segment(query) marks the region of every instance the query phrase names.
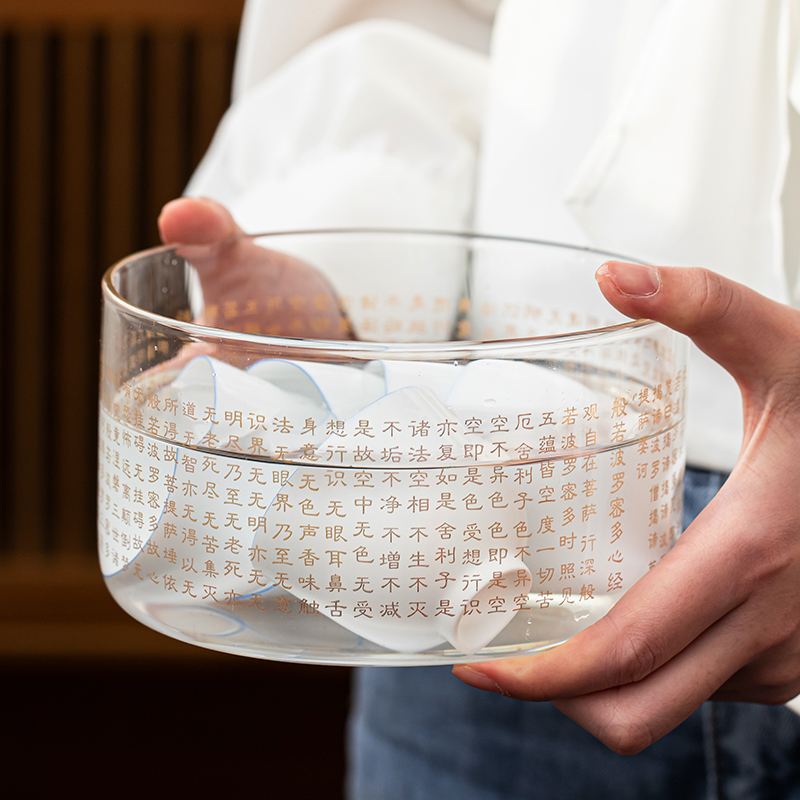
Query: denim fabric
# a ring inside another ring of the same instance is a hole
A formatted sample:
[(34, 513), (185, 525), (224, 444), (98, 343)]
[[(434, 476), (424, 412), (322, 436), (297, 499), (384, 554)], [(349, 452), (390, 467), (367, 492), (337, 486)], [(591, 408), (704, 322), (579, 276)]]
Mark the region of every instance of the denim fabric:
[[(449, 668), (365, 668), (356, 671), (353, 708), (349, 729), (349, 800), (627, 800), (643, 798), (647, 800), (800, 800), (800, 718), (786, 708), (733, 703), (707, 703), (669, 735), (636, 756), (617, 756), (549, 704), (526, 703), (472, 689), (451, 676)], [(726, 477), (717, 473), (687, 469), (685, 485), (684, 521), (687, 525), (717, 491)]]

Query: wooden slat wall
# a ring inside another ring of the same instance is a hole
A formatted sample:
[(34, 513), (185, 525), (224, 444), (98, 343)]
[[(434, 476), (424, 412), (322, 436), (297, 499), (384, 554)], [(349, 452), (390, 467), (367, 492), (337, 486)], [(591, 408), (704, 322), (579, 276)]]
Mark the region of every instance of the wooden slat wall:
[[(10, 132), (12, 161), (8, 178), (11, 212), (7, 258), (11, 272), (8, 308), (3, 311), (10, 319), (9, 357), (3, 367), (5, 392), (10, 402), (10, 442), (2, 449), (12, 468), (4, 474), (11, 473), (10, 518), (11, 525), (9, 547), (24, 553), (44, 549), (45, 505), (41, 491), (44, 486), (44, 408), (47, 364), (42, 363), (46, 338), (46, 300), (44, 292), (48, 273), (40, 230), (47, 208), (44, 184), (47, 178), (45, 127), (46, 104), (46, 43), (43, 36), (23, 34), (8, 42), (12, 55), (8, 76), (16, 107)], [(22, 80), (30, 80), (30, 91), (21, 91)]]
[[(56, 124), (61, 133), (56, 152), (57, 166), (56, 195), (70, 200), (63, 203), (58, 225), (52, 236), (57, 254), (54, 294), (59, 298), (56, 349), (55, 391), (59, 401), (53, 407), (53, 422), (58, 441), (54, 459), (53, 514), (54, 548), (70, 553), (84, 552), (94, 506), (86, 476), (90, 463), (85, 443), (93, 441), (95, 428), (90, 411), (95, 395), (93, 383), (96, 374), (93, 342), (97, 332), (95, 266), (99, 263), (97, 241), (88, 222), (97, 218), (97, 180), (100, 172), (96, 157), (99, 141), (99, 110), (97, 100), (99, 77), (99, 37), (90, 33), (80, 33), (61, 39), (59, 54), (61, 66), (56, 87), (58, 102)], [(58, 387), (70, 387), (61, 392)]]
[[(95, 543), (97, 388), (100, 277), (107, 266), (130, 252), (157, 244), (156, 218), (161, 205), (181, 192), (228, 104), (241, 1), (138, 0), (134, 2), (6, 0), (0, 5), (0, 587), (24, 566), (28, 591), (35, 591), (37, 573), (45, 586), (61, 563), (85, 564), (71, 575), (94, 576)], [(14, 609), (0, 608), (0, 619), (13, 623)]]
[(0, 24), (16, 29), (45, 27), (74, 30), (80, 28), (104, 29), (145, 28), (156, 30), (174, 29), (200, 31), (221, 30), (235, 30), (241, 17), (244, 0), (4, 0), (0, 6)]

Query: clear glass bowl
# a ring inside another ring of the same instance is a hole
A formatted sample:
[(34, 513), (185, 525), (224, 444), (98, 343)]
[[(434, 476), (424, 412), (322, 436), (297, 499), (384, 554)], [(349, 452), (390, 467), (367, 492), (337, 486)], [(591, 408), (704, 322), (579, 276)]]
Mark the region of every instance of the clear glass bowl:
[(134, 255), (110, 269), (104, 279), (100, 421), (99, 548), (102, 571), (113, 597), (131, 616), (168, 635), (209, 648), (265, 658), (331, 664), (448, 664), (531, 653), (559, 644), (601, 617), (671, 546), (680, 532), (687, 346), (683, 338), (655, 322), (622, 319), (601, 296), (592, 273), (609, 254), (548, 243), (472, 235), (406, 231), (338, 230), (237, 237), (212, 247), (166, 247)]

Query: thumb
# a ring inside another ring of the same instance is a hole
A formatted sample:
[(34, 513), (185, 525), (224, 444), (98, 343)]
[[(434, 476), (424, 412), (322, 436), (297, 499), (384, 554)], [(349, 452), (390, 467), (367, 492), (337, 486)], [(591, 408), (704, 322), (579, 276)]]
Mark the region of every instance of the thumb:
[(243, 233), (226, 207), (212, 200), (205, 198), (179, 198), (164, 205), (158, 220), (158, 225), (161, 238), (164, 244), (190, 244), (203, 245), (212, 244), (233, 235)]
[(732, 374), (742, 388), (760, 383), (771, 383), (783, 367), (788, 368), (790, 359), (800, 344), (800, 333), (796, 312), (789, 307), (771, 300), (744, 286), (705, 269), (693, 268), (659, 267), (608, 260), (595, 273), (602, 293), (617, 310), (630, 317), (653, 319), (690, 337), (698, 347)]

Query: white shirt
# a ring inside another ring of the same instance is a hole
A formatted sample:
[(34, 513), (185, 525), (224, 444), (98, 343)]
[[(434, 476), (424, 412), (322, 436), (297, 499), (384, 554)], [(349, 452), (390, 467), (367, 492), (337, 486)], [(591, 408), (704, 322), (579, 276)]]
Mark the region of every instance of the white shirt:
[[(235, 100), (187, 191), (225, 202), (243, 227), (251, 231), (363, 225), (475, 230), (596, 246), (666, 265), (702, 265), (748, 285), (778, 301), (798, 305), (800, 295), (800, 167), (800, 123), (800, 0), (554, 0), (247, 0), (234, 81)], [(741, 439), (740, 401), (734, 382), (723, 370), (695, 350), (689, 397), (688, 461), (695, 465), (729, 470), (735, 462)]]
[[(796, 0), (752, 0), (745, 5), (713, 0), (503, 0), (493, 34), (491, 66), (484, 54), (496, 0), (252, 0), (246, 6), (235, 79), (236, 101), (189, 190), (227, 202), (245, 229), (362, 225), (461, 228), (598, 246), (661, 264), (706, 266), (783, 302), (797, 302), (800, 234), (783, 222), (788, 212), (797, 213), (800, 158), (790, 159), (791, 137), (797, 138), (800, 78), (794, 64), (800, 17)], [(695, 350), (690, 388), (688, 462), (709, 468), (731, 469), (741, 440), (741, 404), (733, 381), (723, 370)], [(394, 21), (364, 22), (374, 16)]]
[[(604, 0), (603, 4), (584, 0), (505, 0), (495, 26), (490, 92), (484, 133), (476, 225), (483, 231), (521, 234), (601, 247), (663, 265), (703, 265), (782, 302), (797, 302), (798, 241), (794, 226), (784, 226), (784, 217), (797, 219), (797, 200), (784, 186), (800, 189), (799, 160), (788, 162), (791, 133), (800, 144), (793, 107), (799, 93), (790, 91), (799, 16), (796, 3), (773, 0)], [(734, 382), (722, 369), (694, 349), (689, 385), (688, 461), (694, 465), (727, 470), (735, 463), (741, 440), (740, 398)]]

